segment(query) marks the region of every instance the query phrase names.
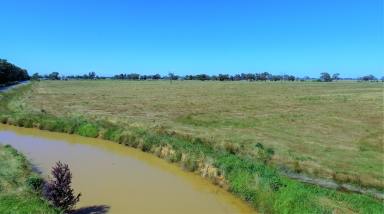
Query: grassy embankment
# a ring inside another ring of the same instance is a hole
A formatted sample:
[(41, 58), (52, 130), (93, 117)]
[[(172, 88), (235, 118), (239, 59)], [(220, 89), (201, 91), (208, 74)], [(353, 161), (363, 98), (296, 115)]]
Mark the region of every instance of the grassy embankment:
[(40, 178), (36, 174), (32, 172), (29, 164), (25, 157), (10, 146), (4, 146), (0, 145), (0, 213), (6, 214), (7, 213), (47, 213), (60, 213), (52, 207), (41, 197), (41, 193), (33, 188), (33, 181), (39, 181)]
[[(227, 143), (223, 147), (217, 146), (205, 138), (181, 133), (163, 126), (145, 126), (137, 123), (116, 123), (119, 121), (108, 120), (96, 114), (91, 117), (81, 117), (74, 115), (57, 115), (49, 110), (37, 111), (28, 108), (31, 104), (25, 104), (44, 93), (47, 101), (52, 96), (52, 92), (48, 92), (46, 88), (38, 88), (43, 84), (79, 84), (71, 82), (46, 83), (42, 82), (32, 86), (25, 86), (3, 95), (0, 100), (1, 122), (27, 127), (34, 127), (52, 131), (72, 133), (90, 137), (99, 137), (137, 148), (163, 156), (173, 162), (178, 162), (190, 171), (198, 171), (206, 175), (215, 182), (228, 187), (229, 191), (237, 195), (250, 203), (260, 211), (268, 213), (324, 213), (339, 212), (362, 213), (381, 213), (384, 209), (383, 202), (361, 195), (344, 193), (303, 184), (280, 175), (269, 158), (270, 151), (260, 144), (253, 145), (253, 155), (245, 153), (242, 146), (233, 146)], [(91, 102), (98, 98), (95, 94), (91, 99), (84, 97), (78, 102), (84, 102), (83, 109)], [(97, 89), (94, 84), (102, 84), (92, 82), (86, 83), (79, 81), (85, 87), (93, 91)], [(61, 91), (62, 97), (53, 106), (66, 100), (68, 91)], [(208, 166), (212, 169), (206, 173), (201, 172)], [(121, 97), (116, 102), (120, 102), (127, 99)], [(107, 99), (104, 93), (97, 95)], [(50, 105), (40, 100), (45, 107)], [(104, 111), (112, 111), (111, 106)], [(183, 117), (177, 116), (178, 120), (183, 120)], [(221, 183), (224, 176), (226, 184)], [(72, 96), (82, 92), (78, 90)], [(228, 130), (224, 126), (220, 128)], [(137, 96), (135, 93), (130, 96)], [(52, 88), (48, 90), (56, 90)]]

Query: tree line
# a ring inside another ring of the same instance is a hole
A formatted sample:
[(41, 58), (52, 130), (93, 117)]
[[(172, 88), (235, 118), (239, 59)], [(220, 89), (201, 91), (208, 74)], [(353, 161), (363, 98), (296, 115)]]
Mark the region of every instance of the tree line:
[[(232, 75), (226, 74), (211, 75), (205, 74), (189, 75), (181, 76), (170, 73), (167, 75), (153, 74), (155, 75), (143, 75), (136, 73), (125, 73), (117, 74), (111, 77), (98, 76), (95, 72), (89, 72), (88, 74), (78, 75), (62, 76), (57, 72), (53, 72), (43, 76), (36, 73), (32, 75), (31, 79), (34, 80), (42, 79), (57, 80), (81, 79), (88, 80), (104, 79), (125, 80), (189, 80), (212, 81), (240, 81), (244, 80), (249, 81), (305, 81), (328, 82), (342, 80), (339, 73), (330, 74), (326, 72), (320, 74), (319, 78), (311, 78), (307, 76), (302, 78), (291, 75), (274, 75), (270, 73), (266, 72), (258, 73), (244, 73)], [(367, 75), (355, 79), (351, 78), (343, 78), (348, 80), (369, 81), (378, 81), (378, 78), (372, 75)], [(384, 76), (380, 79), (384, 82)]]
[(0, 59), (0, 84), (2, 85), (6, 85), (11, 84), (15, 82), (27, 80), (31, 79), (30, 78), (26, 69), (23, 69), (11, 63), (4, 59)]
[(186, 75), (184, 79), (187, 80), (199, 80), (203, 81), (207, 80), (226, 81), (238, 81), (242, 80), (255, 81), (279, 81), (283, 80), (288, 81), (294, 81), (300, 79), (292, 75), (274, 75), (267, 72), (262, 72), (264, 73), (244, 73), (232, 75), (226, 74), (213, 75), (211, 76), (206, 74), (190, 75)]
[[(268, 72), (254, 73), (244, 73), (231, 75), (227, 74), (210, 75), (206, 74), (189, 75), (181, 76), (171, 73), (167, 75), (153, 74), (155, 75), (143, 75), (136, 73), (125, 73), (117, 74), (111, 77), (98, 76), (95, 72), (90, 72), (87, 74), (66, 76), (60, 75), (57, 71), (46, 75), (40, 75), (39, 73), (35, 73), (30, 77), (28, 74), (27, 70), (21, 68), (11, 63), (4, 59), (0, 59), (0, 84), (10, 84), (14, 82), (26, 80), (38, 80), (42, 79), (55, 80), (82, 79), (92, 80), (97, 79), (105, 79), (130, 80), (159, 80), (163, 79), (170, 80), (189, 80), (212, 81), (239, 81), (243, 80), (252, 81), (307, 81), (309, 80), (323, 82), (327, 82), (336, 81), (341, 79), (339, 73), (332, 74), (332, 75), (326, 72), (321, 73), (319, 78), (311, 78), (307, 77), (301, 78), (290, 75), (274, 75)], [(358, 81), (378, 81), (378, 78), (372, 75), (368, 75), (357, 78)], [(380, 79), (384, 82), (384, 76)]]
[(169, 73), (168, 75), (161, 76), (160, 74), (150, 75), (141, 75), (136, 73), (126, 74), (122, 74), (114, 75), (111, 79), (130, 80), (157, 80), (161, 79), (174, 80), (195, 80), (206, 81), (210, 80), (221, 81), (237, 81), (241, 80), (258, 81), (268, 81), (266, 80), (277, 81), (284, 80), (291, 81), (295, 81), (297, 78), (292, 75), (273, 75), (267, 72), (261, 73), (250, 73), (244, 74), (246, 73), (232, 75), (226, 74), (211, 75), (205, 74), (190, 75), (180, 76), (173, 73)]

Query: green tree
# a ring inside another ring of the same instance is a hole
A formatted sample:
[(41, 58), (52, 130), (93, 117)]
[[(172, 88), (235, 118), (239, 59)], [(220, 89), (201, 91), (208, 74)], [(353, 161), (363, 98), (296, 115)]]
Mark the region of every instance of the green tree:
[(219, 74), (218, 79), (220, 81), (225, 81), (230, 79), (228, 74)]
[(171, 71), (168, 75), (170, 82), (172, 85), (172, 81), (177, 79), (178, 77), (172, 72)]
[(88, 77), (90, 79), (96, 79), (96, 73), (94, 72), (89, 72)]
[(57, 72), (53, 72), (49, 74), (48, 77), (50, 80), (60, 80), (59, 73)]
[(161, 75), (160, 74), (156, 74), (152, 76), (152, 79), (156, 80), (161, 79)]
[(324, 72), (320, 74), (320, 80), (324, 82), (331, 82), (332, 80), (332, 79), (329, 73), (325, 72)]
[(41, 77), (38, 73), (34, 73), (31, 77), (31, 80), (38, 81), (39, 81)]
[(27, 70), (21, 68), (11, 63), (4, 59), (0, 59), (0, 84), (5, 84), (14, 82), (19, 81), (28, 80), (29, 78), (29, 76)]
[(374, 76), (370, 74), (371, 75), (367, 75), (359, 78), (359, 80), (366, 81), (374, 81), (378, 79)]
[(339, 78), (340, 74), (338, 73), (336, 73), (332, 75), (332, 79), (337, 81), (337, 80), (341, 79)]

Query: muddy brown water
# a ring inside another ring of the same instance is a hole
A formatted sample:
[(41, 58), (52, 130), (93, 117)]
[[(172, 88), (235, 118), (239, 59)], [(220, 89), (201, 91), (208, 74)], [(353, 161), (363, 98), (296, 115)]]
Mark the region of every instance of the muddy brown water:
[(0, 144), (8, 144), (25, 154), (32, 163), (42, 172), (45, 177), (49, 174), (51, 168), (57, 160), (68, 163), (73, 174), (73, 187), (76, 192), (82, 192), (82, 197), (77, 207), (89, 212), (96, 211), (100, 213), (136, 213), (140, 214), (151, 213), (178, 213), (211, 214), (254, 213), (253, 209), (247, 204), (229, 193), (197, 175), (184, 171), (177, 166), (169, 163), (150, 154), (111, 142), (99, 139), (87, 138), (69, 134), (55, 133), (33, 129), (22, 128), (4, 125), (0, 125)]

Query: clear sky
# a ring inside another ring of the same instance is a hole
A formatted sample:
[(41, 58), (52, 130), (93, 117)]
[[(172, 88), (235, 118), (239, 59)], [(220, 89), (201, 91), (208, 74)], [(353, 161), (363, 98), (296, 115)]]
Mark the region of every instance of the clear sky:
[(28, 70), (30, 74), (36, 72), (45, 74), (54, 71), (68, 75), (73, 74), (83, 74), (93, 70), (99, 75), (110, 75), (118, 73), (166, 74), (170, 71), (180, 75), (204, 73), (210, 74), (251, 72), (253, 73), (266, 71), (275, 74), (287, 73), (302, 76), (318, 77), (320, 72), (340, 73), (342, 77), (355, 77), (371, 73), (379, 77), (384, 76), (383, 0), (377, 0), (192, 0), (188, 1), (178, 0), (128, 0), (124, 1), (112, 0), (1, 0), (0, 26), (0, 58), (4, 58)]

